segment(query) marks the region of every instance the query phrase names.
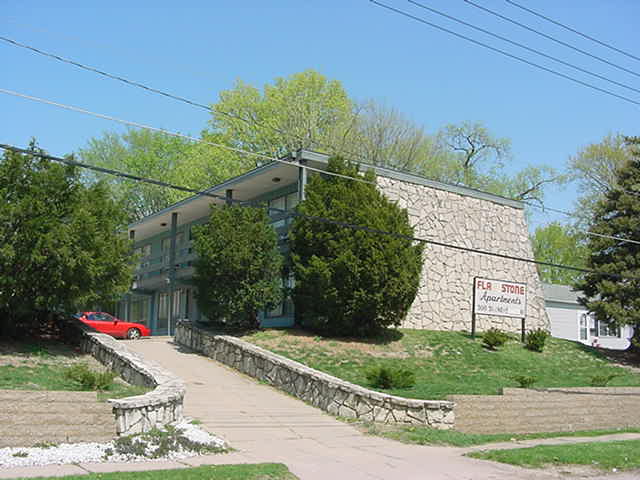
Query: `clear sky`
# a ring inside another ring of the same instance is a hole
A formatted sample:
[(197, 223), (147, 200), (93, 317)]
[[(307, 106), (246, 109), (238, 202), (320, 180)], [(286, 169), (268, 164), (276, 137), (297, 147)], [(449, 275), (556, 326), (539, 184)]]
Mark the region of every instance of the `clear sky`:
[[(562, 170), (570, 154), (614, 131), (637, 136), (640, 107), (538, 70), (383, 9), (365, 0), (285, 0), (133, 1), (1, 0), (0, 35), (207, 104), (216, 102), (220, 91), (232, 88), (236, 79), (258, 86), (311, 67), (342, 83), (352, 98), (373, 98), (396, 108), (432, 132), (447, 123), (482, 121), (495, 135), (512, 139), (514, 155), (509, 172), (528, 165), (548, 164)], [(209, 113), (0, 42), (0, 87), (161, 128), (197, 135), (207, 125)], [(123, 131), (119, 124), (0, 94), (0, 142), (26, 147), (32, 136), (51, 154), (64, 155), (85, 146), (88, 140), (110, 130)], [(636, 0), (517, 0), (531, 8), (640, 57), (640, 3)], [(543, 39), (485, 13), (460, 0), (421, 0), (424, 4), (640, 90), (640, 78)], [(405, 0), (380, 0), (395, 7), (639, 102), (640, 95), (536, 56), (418, 8)], [(530, 15), (501, 0), (473, 0), (479, 3), (640, 74), (640, 62), (616, 53)], [(575, 187), (550, 193), (547, 206), (570, 210), (576, 195)], [(534, 224), (562, 217), (537, 214)]]

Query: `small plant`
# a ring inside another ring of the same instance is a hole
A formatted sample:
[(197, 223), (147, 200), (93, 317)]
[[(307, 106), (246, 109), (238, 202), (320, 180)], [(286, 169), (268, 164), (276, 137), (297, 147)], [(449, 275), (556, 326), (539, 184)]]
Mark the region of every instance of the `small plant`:
[(70, 379), (80, 384), (81, 387), (86, 390), (106, 390), (112, 387), (113, 382), (117, 375), (113, 372), (109, 371), (105, 371), (101, 372), (90, 369), (87, 364), (81, 363), (73, 366), (65, 370), (65, 376)]
[(13, 453), (12, 456), (15, 457), (24, 458), (28, 457), (29, 453), (25, 451), (20, 451)]
[(411, 388), (415, 383), (415, 375), (412, 371), (402, 368), (395, 369), (382, 366), (378, 366), (373, 368), (366, 373), (367, 380), (371, 386), (382, 389), (401, 388)]
[(495, 350), (499, 347), (505, 344), (509, 338), (507, 334), (496, 328), (491, 328), (483, 333), (482, 337), (484, 346), (491, 350)]
[(616, 374), (609, 374), (605, 375), (597, 375), (592, 377), (590, 383), (591, 386), (598, 387), (606, 387), (609, 382), (614, 378), (618, 377), (620, 375)]
[(130, 458), (141, 457), (155, 459), (165, 457), (171, 453), (183, 450), (194, 452), (198, 454), (213, 453), (220, 453), (226, 451), (225, 448), (198, 442), (190, 439), (184, 435), (184, 430), (170, 426), (165, 426), (166, 430), (155, 429), (145, 433), (133, 436), (119, 437), (113, 441), (113, 449), (109, 449), (105, 450), (105, 460), (115, 454), (123, 455)]
[(56, 447), (58, 445), (54, 442), (38, 442), (33, 445), (34, 449), (35, 448), (49, 449), (50, 448)]
[(537, 382), (537, 378), (531, 376), (519, 375), (513, 378), (518, 383), (520, 388), (526, 388), (524, 389), (530, 388), (534, 385), (533, 384)]
[(532, 351), (538, 352), (542, 352), (544, 348), (546, 340), (549, 336), (549, 332), (543, 329), (537, 329), (527, 333), (525, 337), (525, 348)]

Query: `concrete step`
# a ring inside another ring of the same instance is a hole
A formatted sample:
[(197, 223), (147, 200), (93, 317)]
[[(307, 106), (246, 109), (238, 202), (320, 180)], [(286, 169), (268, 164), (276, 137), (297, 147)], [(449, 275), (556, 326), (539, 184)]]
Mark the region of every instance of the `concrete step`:
[(34, 402), (26, 401), (28, 402), (0, 402), (0, 414), (44, 414), (49, 413), (53, 410), (57, 413), (62, 413), (71, 415), (80, 414), (97, 414), (112, 415), (112, 409), (111, 405), (105, 402), (83, 402), (79, 403), (71, 402), (52, 402), (48, 403)]
[(0, 413), (0, 429), (8, 425), (20, 426), (29, 425), (49, 425), (80, 426), (109, 425), (114, 424), (114, 416), (110, 413), (78, 413), (70, 415), (53, 410), (47, 413), (35, 414), (18, 414)]
[(82, 434), (75, 434), (53, 434), (39, 435), (35, 434), (29, 435), (8, 435), (0, 438), (0, 448), (11, 447), (27, 447), (38, 446), (38, 444), (50, 444), (73, 443), (88, 442), (105, 443), (115, 439), (115, 434), (98, 434), (94, 433), (90, 435)]
[(18, 390), (0, 390), (0, 403), (11, 401), (17, 401), (55, 402), (57, 401), (68, 402), (97, 402), (97, 392), (89, 391), (40, 391)]

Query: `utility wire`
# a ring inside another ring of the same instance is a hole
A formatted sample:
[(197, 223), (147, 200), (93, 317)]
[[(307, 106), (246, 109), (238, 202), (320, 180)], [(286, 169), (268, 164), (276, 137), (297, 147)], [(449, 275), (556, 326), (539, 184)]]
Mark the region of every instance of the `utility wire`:
[(95, 166), (76, 161), (29, 150), (5, 144), (0, 144), (0, 148), (22, 154), (30, 155), (76, 167), (89, 169), (121, 177), (183, 191), (188, 191), (222, 200), (238, 203), (244, 206), (255, 206), (265, 208), (272, 212), (283, 213), (308, 220), (340, 226), (345, 228), (398, 238), (456, 250), (504, 259), (586, 273), (597, 274), (614, 278), (640, 280), (640, 277), (605, 272), (573, 266), (540, 261), (533, 259), (472, 248), (447, 243), (378, 229), (365, 226), (317, 216), (308, 215), (297, 212), (253, 203), (236, 199), (230, 199), (205, 191), (201, 191), (175, 185), (110, 169)]
[(552, 74), (589, 88), (639, 106), (640, 102), (625, 96), (617, 94), (613, 92), (578, 79), (549, 68), (543, 66), (523, 58), (469, 37), (428, 21), (423, 18), (416, 16), (404, 11), (375, 0), (368, 0), (373, 4), (429, 26), (480, 46), (490, 50)]
[(563, 28), (574, 33), (601, 45), (635, 60), (640, 61), (640, 58), (634, 55), (624, 51), (614, 46), (599, 40), (593, 37), (583, 33), (575, 29), (550, 18), (546, 16), (536, 12), (528, 8), (513, 1), (509, 0), (504, 0), (508, 3), (527, 12)]
[(465, 2), (492, 15), (502, 19), (550, 40), (578, 52), (618, 69), (639, 77), (640, 77), (640, 73), (633, 71), (596, 55), (565, 42), (526, 25), (522, 23), (476, 3), (470, 0), (462, 0)]
[(327, 171), (302, 164), (292, 163), (291, 161), (277, 158), (262, 154), (241, 149), (218, 143), (212, 142), (198, 138), (139, 123), (126, 120), (115, 117), (94, 112), (80, 108), (13, 91), (0, 88), (0, 93), (4, 93), (10, 95), (46, 104), (108, 120), (134, 127), (162, 133), (171, 136), (186, 139), (194, 142), (201, 143), (235, 152), (245, 155), (254, 156), (267, 160), (281, 163), (292, 166), (299, 167), (326, 175), (344, 178), (365, 183), (374, 183), (361, 178), (349, 176)]
[[(109, 120), (129, 126), (162, 133), (171, 136), (186, 139), (195, 142), (230, 150), (239, 153), (247, 155), (254, 155), (264, 159), (304, 168), (324, 174), (365, 183), (374, 184), (361, 178), (349, 176), (314, 168), (304, 165), (295, 164), (288, 161), (265, 155), (231, 147), (167, 130), (98, 113), (72, 106), (0, 88), (0, 93), (3, 93), (14, 96), (35, 101), (103, 119)], [(568, 212), (539, 205), (527, 201), (517, 200), (522, 204), (545, 211), (560, 213), (569, 217), (579, 218), (577, 216)], [(640, 243), (634, 240), (617, 237), (609, 237), (612, 239), (634, 243)], [(584, 231), (583, 233), (587, 235), (593, 235), (592, 232)], [(194, 191), (190, 193), (200, 193), (200, 191)], [(484, 193), (490, 193), (479, 190), (478, 191)], [(632, 195), (633, 192), (626, 192)]]
[[(556, 62), (597, 78), (638, 93), (640, 93), (640, 89), (636, 88), (583, 68), (528, 46), (487, 30), (465, 21), (459, 19), (453, 16), (413, 0), (408, 0), (408, 2), (436, 14), (444, 17), (473, 29), (481, 32), (508, 43)], [(463, 0), (475, 6), (477, 5), (472, 2), (468, 2), (468, 0)], [(480, 8), (485, 8), (478, 6)]]

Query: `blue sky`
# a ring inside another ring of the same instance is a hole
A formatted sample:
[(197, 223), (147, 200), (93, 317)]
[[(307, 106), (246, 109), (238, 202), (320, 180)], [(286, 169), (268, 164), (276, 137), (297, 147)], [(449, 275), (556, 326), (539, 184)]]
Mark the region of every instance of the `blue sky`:
[[(482, 121), (495, 135), (512, 139), (514, 154), (509, 172), (531, 165), (548, 164), (562, 170), (571, 154), (611, 132), (638, 135), (639, 107), (532, 68), (378, 7), (365, 0), (293, 0), (139, 1), (3, 1), (0, 28), (1, 35), (206, 104), (216, 102), (220, 91), (232, 88), (236, 79), (258, 86), (311, 67), (342, 83), (352, 98), (378, 100), (398, 109), (432, 132), (447, 123)], [(19, 92), (166, 129), (197, 135), (206, 125), (209, 113), (0, 42), (0, 88)], [(123, 131), (119, 124), (0, 94), (0, 142), (24, 147), (32, 136), (54, 156), (74, 152), (105, 131)], [(534, 9), (640, 57), (637, 21), (640, 16), (640, 2), (633, 0), (566, 0), (518, 0)], [(538, 37), (480, 11), (461, 0), (423, 0), (425, 4), (608, 77), (640, 89), (640, 77), (631, 75)], [(388, 4), (582, 80), (640, 101), (640, 95), (540, 58), (415, 7), (405, 0), (381, 0)], [(474, 0), (483, 5), (639, 73), (640, 62), (622, 56), (525, 13), (502, 0)], [(571, 186), (548, 195), (547, 206), (570, 210), (577, 192)], [(535, 214), (534, 224), (563, 217)]]

